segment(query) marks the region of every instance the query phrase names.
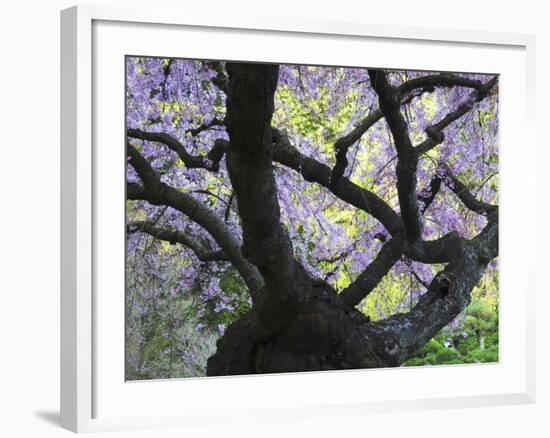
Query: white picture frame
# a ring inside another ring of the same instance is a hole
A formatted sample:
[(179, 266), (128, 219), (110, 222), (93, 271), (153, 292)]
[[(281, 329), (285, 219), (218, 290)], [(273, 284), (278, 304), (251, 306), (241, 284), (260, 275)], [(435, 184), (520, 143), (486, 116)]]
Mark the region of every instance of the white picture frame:
[[(241, 389), (247, 396), (261, 390), (274, 391), (274, 386), (285, 385), (315, 388), (324, 377), (318, 372), (307, 375), (235, 377), (211, 379), (191, 379), (186, 382), (149, 382), (142, 384), (124, 383), (117, 374), (107, 375), (105, 355), (98, 354), (106, 342), (102, 328), (97, 328), (106, 300), (97, 300), (97, 288), (105, 279), (97, 268), (104, 260), (98, 260), (97, 224), (101, 221), (97, 207), (106, 197), (98, 183), (104, 173), (112, 176), (118, 167), (107, 169), (104, 154), (97, 158), (97, 139), (102, 137), (96, 125), (98, 106), (103, 104), (96, 88), (103, 70), (93, 63), (107, 50), (102, 38), (107, 38), (113, 47), (113, 57), (126, 52), (120, 32), (139, 32), (140, 27), (154, 33), (173, 32), (184, 28), (199, 31), (202, 36), (236, 32), (240, 38), (249, 36), (279, 39), (281, 45), (289, 45), (288, 36), (313, 40), (321, 38), (347, 38), (351, 41), (383, 41), (388, 45), (451, 45), (466, 51), (480, 49), (498, 51), (505, 63), (507, 50), (523, 62), (512, 62), (525, 83), (513, 85), (521, 105), (506, 117), (515, 116), (526, 122), (521, 129), (524, 151), (535, 151), (533, 134), (535, 41), (532, 35), (436, 29), (355, 23), (322, 22), (242, 15), (229, 21), (217, 15), (193, 16), (181, 10), (140, 10), (87, 6), (77, 6), (61, 12), (61, 363), (61, 426), (76, 432), (201, 424), (211, 422), (214, 417), (198, 399), (192, 416), (166, 410), (161, 403), (147, 407), (146, 414), (115, 410), (120, 403), (118, 396), (133, 400), (140, 395), (145, 399), (165, 393), (172, 398), (183, 384), (192, 395), (207, 387), (209, 391)], [(534, 268), (524, 263), (514, 278), (522, 292), (513, 305), (521, 307), (515, 322), (522, 332), (511, 348), (519, 346), (517, 366), (510, 381), (514, 383), (501, 391), (488, 386), (485, 392), (432, 392), (430, 397), (395, 391), (386, 398), (353, 398), (345, 390), (361, 379), (371, 379), (376, 370), (340, 373), (340, 387), (328, 382), (326, 395), (315, 393), (309, 398), (297, 396), (296, 404), (287, 403), (283, 393), (272, 395), (272, 404), (255, 399), (252, 406), (241, 399), (232, 400), (236, 408), (228, 412), (214, 406), (216, 423), (251, 416), (300, 416), (355, 414), (409, 410), (528, 403), (535, 401), (535, 331), (534, 286)], [(527, 201), (534, 198), (535, 174), (524, 166), (521, 171), (525, 181), (514, 189)], [(413, 372), (420, 383), (437, 374), (444, 379), (447, 372), (440, 367), (414, 371), (392, 370), (394, 380), (405, 372)], [(115, 392), (107, 395), (115, 401), (102, 413), (106, 392), (116, 378), (121, 387), (132, 389), (127, 395)], [(480, 366), (465, 372), (457, 366), (453, 373), (465, 382), (470, 375), (494, 373), (495, 369)], [(510, 255), (519, 244), (532, 249), (535, 244), (530, 236), (526, 241), (507, 244)], [(536, 220), (525, 211), (519, 213), (534, 229)], [(149, 55), (175, 56), (178, 52), (175, 47), (163, 53), (143, 53)], [(97, 29), (101, 23), (108, 23), (103, 37)], [(135, 33), (128, 33), (133, 44), (141, 44)], [(513, 224), (516, 218), (503, 215), (503, 222)], [(517, 134), (503, 130), (504, 140)], [(121, 337), (111, 347), (119, 351)], [(506, 176), (502, 176), (502, 191), (506, 190)], [(511, 309), (504, 295), (503, 308)], [(504, 330), (510, 320), (501, 319)], [(124, 360), (122, 351), (118, 363)], [(123, 100), (122, 95), (111, 98)], [(345, 388), (337, 395), (338, 387)]]

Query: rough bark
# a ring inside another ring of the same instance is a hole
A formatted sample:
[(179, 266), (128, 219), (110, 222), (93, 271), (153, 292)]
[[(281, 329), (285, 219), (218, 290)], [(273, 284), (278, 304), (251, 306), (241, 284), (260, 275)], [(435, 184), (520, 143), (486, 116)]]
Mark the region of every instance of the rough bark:
[(218, 342), (218, 352), (208, 361), (208, 375), (217, 375), (289, 372), (315, 370), (350, 369), (399, 366), (454, 318), (464, 310), (469, 303), (471, 291), (480, 279), (487, 265), (498, 253), (498, 220), (496, 213), (492, 213), (488, 224), (481, 234), (469, 242), (452, 235), (437, 244), (445, 250), (449, 264), (433, 279), (425, 293), (410, 312), (394, 315), (381, 321), (372, 322), (362, 313), (346, 303), (327, 285), (313, 285), (310, 293), (297, 307), (297, 311), (292, 321), (277, 334), (266, 340), (257, 340), (253, 312), (229, 327), (225, 335)]
[(296, 313), (296, 304), (308, 286), (309, 278), (302, 267), (294, 260), (293, 249), (287, 230), (280, 221), (280, 210), (277, 195), (277, 188), (272, 166), (273, 156), (273, 140), (271, 122), (274, 106), (273, 100), (278, 78), (278, 65), (227, 63), (228, 85), (226, 124), (230, 140), (225, 160), (236, 199), (243, 232), (243, 256), (258, 268), (265, 282), (265, 286), (256, 302), (257, 330), (260, 337), (267, 338), (278, 332), (291, 321)]
[(398, 366), (419, 348), (427, 342), (455, 317), (466, 308), (470, 301), (470, 292), (480, 279), (487, 265), (498, 253), (498, 215), (495, 211), (490, 217), (487, 226), (477, 237), (470, 241), (462, 240), (458, 251), (453, 252), (448, 265), (437, 275), (429, 286), (427, 291), (419, 300), (415, 307), (408, 313), (394, 315), (384, 320), (372, 323), (363, 327), (363, 332), (366, 337), (375, 340), (377, 354), (387, 366)]

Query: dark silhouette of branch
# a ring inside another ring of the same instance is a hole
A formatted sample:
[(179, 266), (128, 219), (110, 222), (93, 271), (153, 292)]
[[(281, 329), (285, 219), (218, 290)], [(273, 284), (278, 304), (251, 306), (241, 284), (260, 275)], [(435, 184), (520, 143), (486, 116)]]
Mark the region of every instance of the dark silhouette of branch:
[(405, 256), (410, 259), (419, 262), (429, 264), (435, 264), (448, 263), (456, 252), (459, 252), (465, 240), (456, 231), (452, 231), (438, 239), (425, 241), (419, 239), (411, 242), (407, 242), (405, 249)]
[(194, 155), (189, 154), (182, 143), (172, 136), (166, 133), (158, 132), (148, 132), (131, 128), (127, 130), (127, 137), (149, 141), (162, 143), (175, 152), (188, 168), (202, 168), (213, 171), (218, 171), (221, 160), (227, 147), (227, 141), (222, 139), (216, 139), (213, 146), (206, 156)]
[(415, 149), (418, 155), (424, 154), (443, 142), (445, 138), (443, 131), (443, 129), (466, 114), (471, 111), (475, 104), (489, 96), (494, 87), (498, 82), (498, 76), (492, 77), (492, 79), (476, 88), (467, 101), (460, 105), (454, 110), (445, 115), (440, 121), (428, 127), (425, 131), (428, 137), (425, 141), (418, 145)]
[(459, 179), (454, 176), (448, 168), (445, 168), (446, 184), (457, 196), (467, 208), (479, 214), (488, 215), (499, 208), (497, 205), (486, 203), (477, 199), (471, 192)]
[(344, 174), (348, 164), (347, 155), (348, 149), (355, 143), (379, 120), (384, 116), (380, 110), (374, 110), (369, 112), (368, 116), (361, 120), (355, 128), (351, 132), (337, 140), (334, 145), (334, 147), (336, 154), (336, 162), (331, 173), (331, 182), (336, 183)]
[(203, 124), (199, 126), (196, 128), (191, 128), (186, 130), (185, 132), (193, 136), (194, 137), (198, 136), (201, 132), (208, 130), (216, 126), (224, 126), (224, 123), (218, 119), (214, 118), (209, 123)]
[(166, 241), (172, 244), (178, 243), (191, 249), (200, 261), (206, 262), (213, 261), (229, 261), (228, 257), (221, 250), (213, 251), (208, 249), (197, 239), (187, 234), (180, 231), (158, 227), (153, 223), (149, 221), (138, 221), (127, 224), (127, 232), (130, 233), (142, 232), (150, 235), (160, 240)]
[(403, 239), (398, 236), (392, 238), (383, 245), (375, 259), (371, 262), (355, 281), (340, 293), (341, 300), (348, 306), (352, 307), (357, 305), (370, 294), (383, 278), (400, 258), (404, 255), (411, 260), (432, 264), (437, 263), (445, 263), (449, 262), (454, 254), (460, 251), (465, 240), (453, 232), (441, 238), (431, 241), (426, 241), (418, 240), (414, 242), (410, 242)]
[(274, 160), (300, 173), (306, 181), (315, 182), (329, 190), (340, 199), (366, 212), (379, 220), (393, 236), (402, 230), (402, 224), (400, 218), (390, 206), (375, 194), (355, 184), (343, 177), (334, 183), (331, 182), (331, 171), (330, 167), (304, 155), (293, 146), (286, 135), (277, 130), (273, 130), (274, 138), (274, 147), (273, 156)]
[[(431, 92), (438, 87), (451, 87), (458, 86), (476, 89), (481, 92), (484, 86), (482, 82), (461, 77), (445, 73), (446, 74), (440, 74), (425, 76), (406, 81), (395, 90), (397, 100), (399, 100), (401, 105), (408, 104), (413, 98), (417, 97), (424, 92)], [(384, 117), (383, 112), (379, 109), (369, 111), (369, 114), (362, 120), (357, 125), (353, 130), (336, 141), (334, 147), (336, 154), (336, 162), (332, 171), (331, 180), (334, 182), (342, 177), (348, 164), (347, 157), (347, 153), (350, 147), (355, 143), (379, 120)], [(411, 92), (420, 90), (420, 94), (414, 94)]]
[(400, 258), (404, 251), (405, 245), (402, 239), (397, 237), (393, 237), (383, 245), (376, 257), (359, 276), (359, 277), (340, 293), (339, 297), (348, 307), (353, 307), (359, 304), (378, 284)]
[(408, 80), (398, 87), (398, 92), (403, 96), (407, 93), (417, 89), (425, 89), (432, 92), (434, 88), (441, 87), (451, 88), (456, 86), (470, 88), (480, 91), (484, 89), (484, 84), (480, 81), (466, 78), (447, 73), (441, 73), (432, 75), (424, 76)]
[(418, 198), (421, 203), (420, 211), (423, 215), (431, 205), (440, 189), (442, 180), (440, 176), (437, 172), (431, 179), (429, 187), (425, 190), (419, 194)]
[(222, 196), (216, 194), (211, 191), (202, 189), (198, 189), (190, 191), (190, 193), (197, 193), (207, 195), (215, 198), (222, 202), (223, 204), (228, 205), (229, 205), (229, 201), (225, 200)]
[(126, 190), (126, 194), (128, 199), (135, 200), (145, 200), (146, 195), (144, 187), (140, 184), (136, 183), (127, 183)]
[[(128, 162), (135, 170), (143, 182), (142, 192), (143, 196), (146, 196), (146, 191), (151, 191), (153, 190), (160, 191), (161, 182), (160, 181), (160, 176), (155, 172), (150, 164), (136, 148), (128, 142), (127, 143), (126, 151), (128, 158)], [(128, 194), (133, 190), (138, 190), (135, 183), (128, 186)]]
[(230, 213), (231, 213), (232, 205), (235, 195), (234, 191), (232, 191), (229, 200), (228, 199), (224, 215), (224, 221), (227, 222), (229, 221)]
[[(297, 171), (308, 181), (318, 183), (331, 191), (334, 195), (356, 207), (365, 211), (380, 221), (392, 235), (397, 234), (402, 228), (400, 217), (385, 202), (373, 193), (356, 185), (346, 178), (341, 178), (335, 183), (331, 183), (331, 168), (302, 154), (293, 146), (285, 135), (273, 128), (273, 160)], [(203, 168), (213, 170), (217, 170), (220, 162), (228, 147), (228, 142), (220, 139), (216, 141), (216, 145), (206, 157), (190, 155), (179, 141), (166, 133), (152, 133), (131, 129), (127, 135), (144, 140), (161, 142), (177, 153), (188, 168)]]

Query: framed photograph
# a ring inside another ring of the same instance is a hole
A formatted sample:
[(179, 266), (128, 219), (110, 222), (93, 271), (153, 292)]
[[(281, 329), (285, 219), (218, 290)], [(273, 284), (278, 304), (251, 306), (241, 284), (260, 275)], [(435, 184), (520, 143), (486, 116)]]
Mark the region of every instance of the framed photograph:
[(534, 402), (534, 269), (524, 255), (534, 249), (533, 232), (519, 238), (514, 230), (537, 227), (529, 205), (535, 202), (535, 171), (528, 159), (533, 154), (534, 36), (354, 23), (314, 22), (244, 16), (239, 20), (193, 16), (180, 11), (142, 11), (80, 6), (62, 11), (61, 48), (62, 120), (61, 425), (76, 432), (214, 423), (269, 417), (355, 414)]

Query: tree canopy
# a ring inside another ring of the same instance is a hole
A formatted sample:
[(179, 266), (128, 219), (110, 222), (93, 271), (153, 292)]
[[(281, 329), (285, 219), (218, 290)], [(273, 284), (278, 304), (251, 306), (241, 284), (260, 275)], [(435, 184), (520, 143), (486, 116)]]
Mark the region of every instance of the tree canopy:
[(497, 342), (496, 334), (498, 295), (498, 77), (494, 75), (318, 66), (255, 64), (127, 56), (127, 375), (131, 378), (147, 378), (355, 368), (496, 360)]

